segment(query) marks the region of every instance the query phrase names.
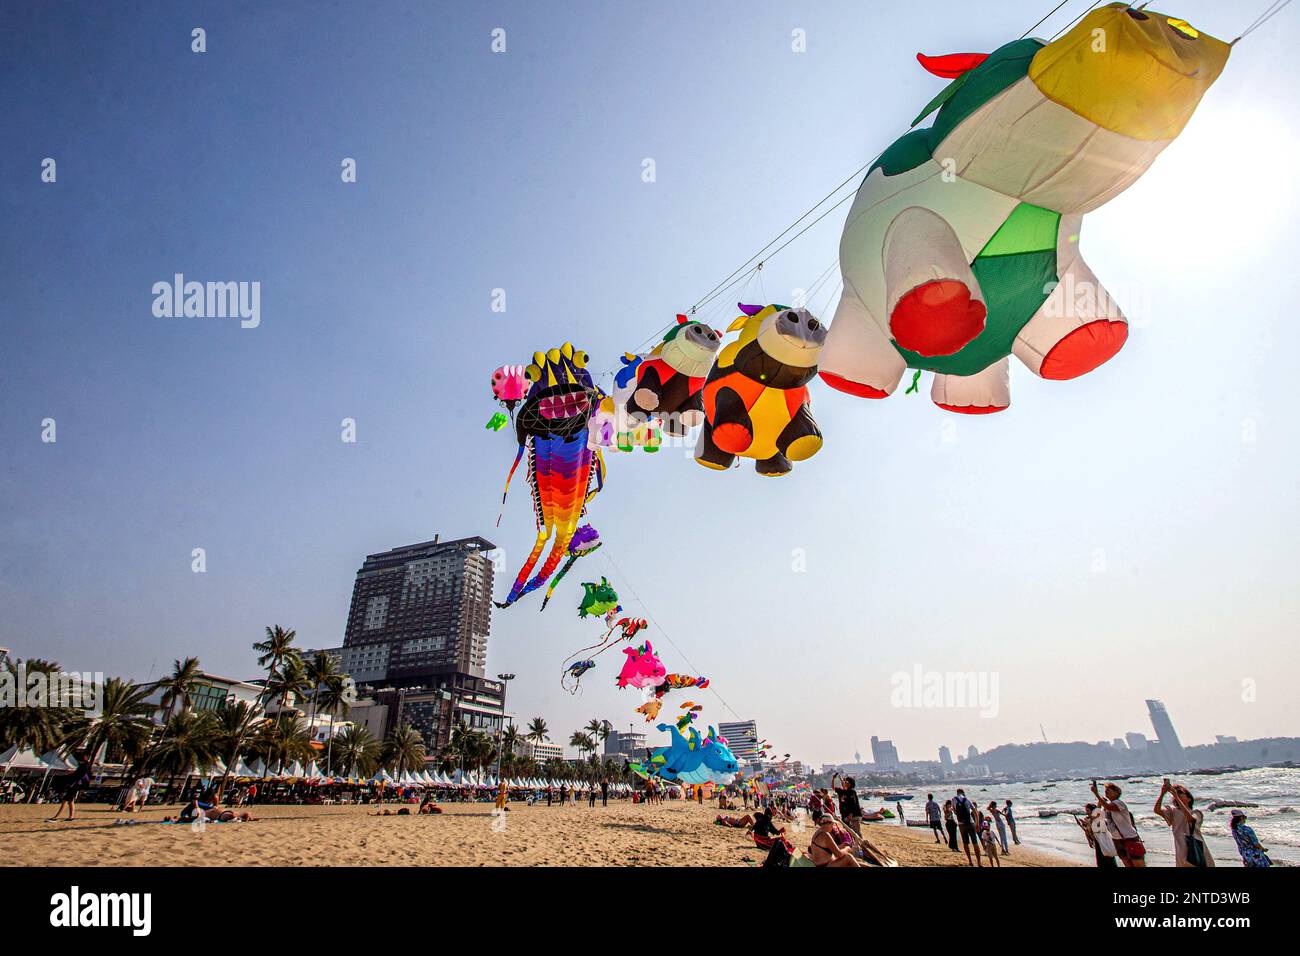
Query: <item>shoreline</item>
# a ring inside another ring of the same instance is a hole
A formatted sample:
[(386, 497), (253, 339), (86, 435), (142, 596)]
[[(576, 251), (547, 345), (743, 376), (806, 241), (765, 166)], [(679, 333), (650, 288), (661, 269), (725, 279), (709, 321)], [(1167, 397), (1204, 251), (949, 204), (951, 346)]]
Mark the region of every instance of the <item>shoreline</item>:
[[(258, 819), (247, 823), (209, 824), (200, 831), (187, 824), (162, 824), (162, 817), (179, 813), (180, 805), (152, 807), (137, 814), (120, 814), (103, 804), (82, 805), (74, 822), (45, 823), (54, 805), (0, 805), (0, 866), (367, 866), (758, 866), (766, 856), (744, 831), (715, 826), (716, 807), (679, 802), (652, 806), (621, 801), (602, 807), (513, 804), (502, 829), (489, 804), (448, 804), (440, 816), (373, 816), (375, 805), (345, 806), (266, 805), (249, 808)], [(966, 866), (965, 854), (934, 843), (929, 829), (867, 823), (863, 834), (905, 866), (936, 867)], [(1051, 850), (1022, 845), (1002, 860), (1006, 866), (1067, 867), (1083, 865)], [(805, 851), (814, 830), (808, 825), (787, 829), (796, 849)], [(113, 825), (116, 819), (135, 821), (130, 825)]]

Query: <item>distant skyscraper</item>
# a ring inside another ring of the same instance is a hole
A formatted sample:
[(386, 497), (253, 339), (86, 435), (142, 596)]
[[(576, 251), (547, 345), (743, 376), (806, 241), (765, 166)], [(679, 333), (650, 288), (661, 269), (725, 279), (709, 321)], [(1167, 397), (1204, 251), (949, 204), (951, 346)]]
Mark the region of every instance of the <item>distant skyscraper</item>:
[(900, 761), (897, 749), (890, 740), (883, 740), (873, 735), (870, 740), (873, 761), (878, 767), (887, 768), (897, 767)]
[(1144, 734), (1133, 732), (1125, 733), (1125, 739), (1130, 749), (1134, 751), (1145, 750), (1148, 745), (1148, 741)]
[(1148, 699), (1146, 703), (1152, 725), (1157, 735), (1163, 759), (1172, 768), (1184, 768), (1187, 764), (1186, 754), (1165, 707), (1161, 701)]
[(953, 762), (950, 749), (946, 746), (939, 746), (939, 760), (941, 767), (948, 768), (953, 765)]
[(975, 745), (971, 744), (968, 748), (967, 755), (967, 759), (972, 761), (978, 758), (979, 752)]

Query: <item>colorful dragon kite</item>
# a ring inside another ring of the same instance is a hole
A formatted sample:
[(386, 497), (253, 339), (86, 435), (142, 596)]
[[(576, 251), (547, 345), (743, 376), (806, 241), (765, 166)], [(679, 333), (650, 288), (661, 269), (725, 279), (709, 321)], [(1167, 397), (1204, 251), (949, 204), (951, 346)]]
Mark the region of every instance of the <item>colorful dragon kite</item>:
[[(507, 608), (524, 595), (544, 585), (570, 551), (570, 547), (587, 504), (603, 488), (604, 464), (601, 452), (588, 449), (587, 426), (593, 408), (603, 396), (586, 369), (588, 355), (567, 343), (558, 348), (536, 353), (523, 374), (531, 384), (515, 419), (518, 451), (503, 493), (503, 507), (513, 474), (527, 451), (529, 477), (538, 531), (535, 545), (517, 576), (507, 596), (497, 607)], [(554, 542), (544, 563), (530, 579), (548, 541)]]

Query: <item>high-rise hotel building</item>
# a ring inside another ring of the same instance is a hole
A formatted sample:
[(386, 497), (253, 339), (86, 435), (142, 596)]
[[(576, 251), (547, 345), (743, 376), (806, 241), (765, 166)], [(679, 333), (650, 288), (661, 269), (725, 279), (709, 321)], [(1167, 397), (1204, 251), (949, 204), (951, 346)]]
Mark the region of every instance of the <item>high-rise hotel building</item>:
[(429, 678), (454, 673), (484, 677), (492, 608), (493, 562), (483, 553), (496, 547), (484, 538), (472, 537), (443, 542), (437, 537), (432, 541), (400, 547), (367, 556), (356, 576), (344, 637), (342, 664), (358, 683), (381, 687), (409, 686), (427, 683)]
[(492, 606), (493, 562), (486, 554), (496, 546), (480, 536), (445, 541), (436, 536), (433, 540), (368, 555), (357, 572), (342, 647), (328, 649), (359, 687), (369, 688), (384, 713), (385, 732), (403, 723), (419, 729), (430, 754), (445, 745), (458, 722), (495, 736), (504, 718), (504, 684), (485, 676)]

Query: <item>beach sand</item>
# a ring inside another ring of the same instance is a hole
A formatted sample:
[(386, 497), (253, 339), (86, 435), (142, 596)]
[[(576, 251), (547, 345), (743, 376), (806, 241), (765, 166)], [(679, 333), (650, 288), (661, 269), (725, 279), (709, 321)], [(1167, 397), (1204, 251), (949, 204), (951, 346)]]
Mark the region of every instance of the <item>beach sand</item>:
[[(681, 866), (754, 866), (765, 857), (744, 831), (714, 826), (715, 807), (676, 802), (651, 806), (620, 801), (603, 808), (512, 805), (504, 830), (494, 831), (490, 804), (451, 804), (438, 816), (370, 816), (371, 806), (258, 806), (250, 809), (259, 818), (253, 822), (208, 825), (200, 832), (185, 824), (159, 824), (163, 816), (177, 814), (179, 805), (123, 815), (101, 804), (79, 805), (75, 822), (45, 823), (54, 805), (0, 805), (0, 866), (204, 866), (340, 866), (365, 865), (460, 866)], [(887, 824), (865, 826), (866, 837), (906, 866), (965, 866), (965, 855), (934, 844), (930, 831)], [(1005, 866), (1077, 866), (1060, 856), (1016, 846)], [(795, 846), (806, 851), (813, 829), (793, 834)], [(118, 818), (136, 821), (134, 826), (113, 826)]]

